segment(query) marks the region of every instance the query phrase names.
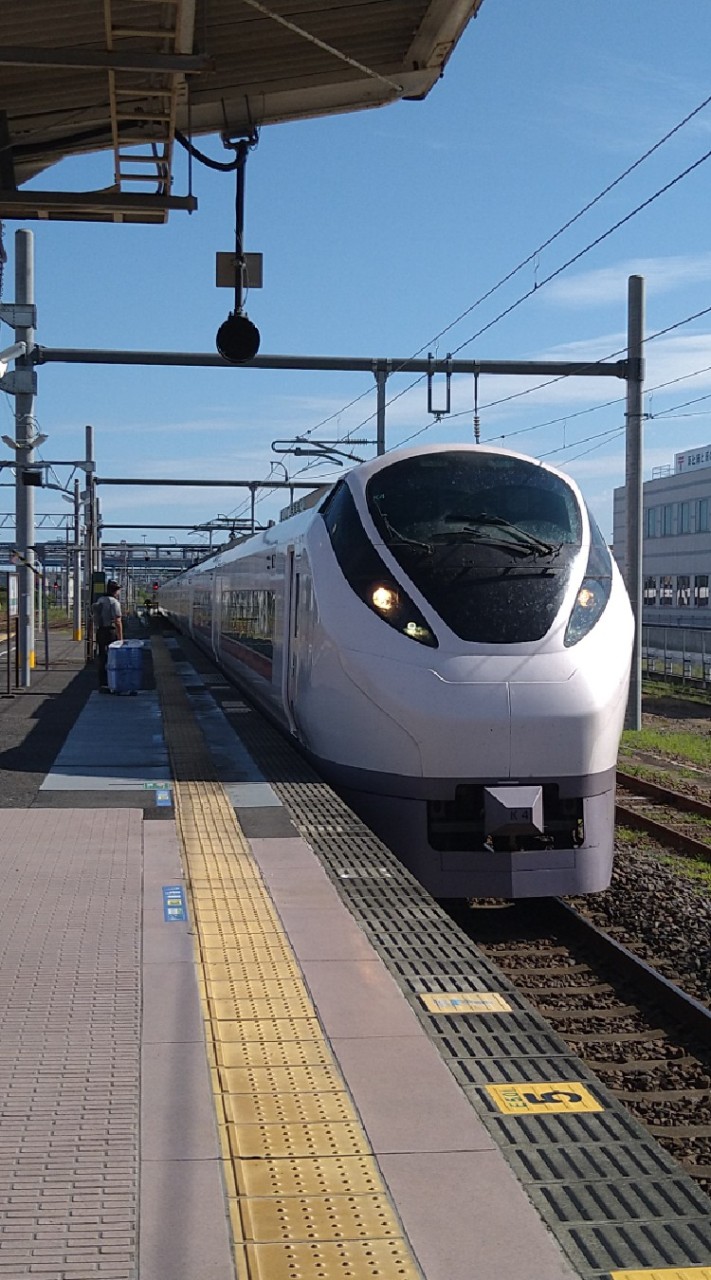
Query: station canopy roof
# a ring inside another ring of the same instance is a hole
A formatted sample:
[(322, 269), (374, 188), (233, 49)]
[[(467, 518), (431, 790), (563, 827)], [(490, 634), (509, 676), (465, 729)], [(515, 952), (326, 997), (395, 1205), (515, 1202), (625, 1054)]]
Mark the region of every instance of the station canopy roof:
[[(176, 141), (199, 146), (199, 136), (219, 133), (231, 144), (267, 124), (376, 107), (398, 99), (422, 99), (440, 77), (448, 57), (483, 0), (2, 0), (0, 63), (0, 218), (164, 222), (170, 210), (195, 208), (193, 195), (173, 192), (173, 154)], [(50, 171), (61, 159), (107, 150), (107, 186), (91, 193), (57, 190)]]

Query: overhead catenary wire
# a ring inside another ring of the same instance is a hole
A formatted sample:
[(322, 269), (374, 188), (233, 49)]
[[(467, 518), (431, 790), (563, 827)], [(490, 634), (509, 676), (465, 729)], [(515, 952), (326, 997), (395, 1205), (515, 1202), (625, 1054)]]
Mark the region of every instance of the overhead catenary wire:
[[(516, 429), (512, 431), (488, 437), (483, 443), (493, 443), (511, 439), (553, 426), (568, 422), (601, 410), (626, 403), (624, 396), (615, 398), (541, 422)], [(593, 436), (570, 442), (538, 456), (544, 458), (576, 447), (591, 440), (600, 441), (593, 448), (599, 447), (609, 439), (624, 432), (624, 427), (615, 426)], [(665, 389), (706, 373), (711, 372), (711, 363), (685, 374), (654, 384), (646, 389), (648, 394)], [(711, 310), (709, 308), (686, 317), (648, 336), (647, 341), (651, 341), (685, 325)], [(711, 398), (711, 393), (707, 396), (702, 396), (665, 409), (663, 414), (648, 413), (644, 416), (650, 420), (666, 416), (690, 405)], [(398, 447), (410, 442), (429, 430), (432, 424), (427, 423), (400, 443)], [(319, 464), (317, 460), (306, 463), (293, 472), (293, 479)], [(479, 411), (497, 406), (514, 397), (507, 397), (479, 406)], [(529, 394), (551, 384), (550, 380), (515, 396)], [(270, 496), (277, 490), (271, 489), (261, 495), (256, 502), (260, 502)], [(451, 416), (451, 417), (471, 416), (471, 408)], [(235, 509), (235, 513), (239, 513), (247, 508), (247, 504), (242, 504)], [(580, 454), (567, 460), (571, 462), (584, 455)], [(323, 483), (330, 483), (330, 479), (324, 478)], [(590, 448), (585, 453), (594, 451)]]
[[(593, 448), (600, 447), (606, 440), (613, 436), (617, 436), (624, 433), (626, 427), (618, 425), (612, 428), (549, 450), (544, 453), (537, 455), (541, 460), (555, 455), (566, 450), (591, 441), (597, 441)], [(590, 453), (593, 449), (584, 451)], [(573, 461), (576, 459), (569, 459), (568, 462)]]
[[(711, 157), (710, 149), (663, 186), (608, 228), (544, 278), (540, 283), (536, 283), (527, 291), (476, 332), (449, 353), (453, 356), (509, 315), (526, 301), (614, 233), (667, 192)], [(423, 380), (425, 375), (421, 375), (406, 388), (388, 401), (388, 405), (394, 402), (409, 390)]]
[[(512, 431), (492, 438), (501, 440), (528, 433), (573, 418), (624, 402), (624, 398), (616, 398), (572, 413), (568, 413), (559, 418)], [(480, 410), (487, 410), (526, 396), (565, 380), (566, 374), (543, 382), (482, 405)], [(645, 345), (711, 313), (711, 305), (691, 314), (645, 337)], [(648, 393), (701, 374), (710, 370), (711, 366), (706, 367), (645, 389)], [(400, 443), (399, 447), (415, 438), (431, 428), (433, 424), (428, 422)], [(602, 358), (606, 361), (612, 360), (624, 353), (625, 348), (620, 348)], [(469, 410), (462, 410), (451, 417), (469, 416)]]
[[(572, 256), (525, 292), (449, 353), (454, 355), (487, 332), (533, 296), (673, 188), (711, 158), (709, 149)], [(551, 244), (672, 137), (711, 102), (710, 94), (611, 183), (514, 268), (454, 320), (409, 357), (414, 358), (433, 345), (452, 328), (538, 256), (540, 252)], [(372, 393), (371, 387), (344, 406), (301, 433), (306, 438)], [(710, 306), (649, 336), (650, 341), (710, 312)], [(422, 374), (386, 401), (386, 408), (392, 405), (425, 379)], [(557, 378), (481, 407), (486, 409), (504, 401), (521, 397), (561, 379)], [(369, 424), (377, 416), (374, 411), (339, 438), (346, 442), (351, 435)], [(399, 447), (412, 441), (431, 429), (433, 424), (428, 422), (399, 443)], [(590, 412), (606, 406), (600, 405), (581, 412)], [(523, 428), (517, 434), (537, 428)], [(389, 373), (397, 372), (396, 366)]]
[[(488, 410), (535, 393), (565, 380), (568, 375), (561, 375), (486, 403), (479, 408)], [(572, 418), (623, 402), (623, 398), (616, 398), (531, 427), (521, 428), (496, 438), (501, 439), (554, 425), (565, 419)], [(646, 336), (645, 345), (710, 313), (711, 306), (694, 313)], [(650, 393), (711, 370), (710, 365), (645, 389)], [(614, 359), (625, 352), (625, 348), (620, 348), (601, 358), (606, 362)], [(452, 419), (469, 416), (470, 410), (466, 409), (450, 414)]]
[[(414, 358), (436, 345), (443, 336), (538, 257), (541, 252), (552, 244), (626, 178), (709, 105), (711, 98), (710, 94), (669, 130), (620, 174), (560, 227), (448, 324), (409, 357)], [(524, 301), (620, 227), (710, 156), (708, 151), (703, 157), (620, 221), (541, 282), (537, 281), (530, 290), (483, 328), (455, 349), (454, 353), (480, 336)], [(367, 396), (372, 395), (372, 388), (368, 388), (344, 406), (301, 434), (309, 435), (331, 422)], [(419, 377), (386, 402), (386, 408), (422, 381), (424, 377)], [(373, 414), (350, 430), (358, 430), (372, 420)], [(396, 365), (389, 373), (399, 372)]]

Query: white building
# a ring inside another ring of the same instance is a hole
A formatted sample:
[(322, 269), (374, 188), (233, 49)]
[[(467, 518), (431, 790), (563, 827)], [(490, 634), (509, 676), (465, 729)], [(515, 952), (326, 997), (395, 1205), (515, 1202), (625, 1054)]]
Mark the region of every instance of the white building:
[[(709, 586), (711, 571), (711, 444), (675, 455), (674, 468), (658, 468), (643, 486), (643, 624), (650, 625), (711, 628), (711, 610), (709, 606)], [(613, 549), (616, 560), (624, 575), (626, 562), (626, 489), (621, 487), (614, 490)]]

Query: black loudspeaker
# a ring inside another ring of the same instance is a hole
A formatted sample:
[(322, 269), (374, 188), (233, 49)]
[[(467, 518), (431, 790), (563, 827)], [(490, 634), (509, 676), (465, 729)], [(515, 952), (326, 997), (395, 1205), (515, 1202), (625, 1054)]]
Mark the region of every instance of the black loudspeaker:
[(254, 324), (243, 314), (230, 313), (229, 317), (219, 328), (216, 337), (216, 343), (217, 349), (224, 359), (236, 364), (240, 364), (252, 359), (258, 353), (260, 342), (260, 333)]

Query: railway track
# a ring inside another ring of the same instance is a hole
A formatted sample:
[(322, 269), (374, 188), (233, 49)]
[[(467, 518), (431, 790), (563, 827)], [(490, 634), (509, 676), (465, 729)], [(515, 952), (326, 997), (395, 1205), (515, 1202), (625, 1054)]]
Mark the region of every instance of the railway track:
[(681, 852), (711, 862), (711, 804), (633, 775), (617, 771), (616, 820), (618, 824), (645, 831), (667, 846)]
[(610, 1092), (621, 1101), (708, 1195), (711, 1190), (711, 1009), (684, 992), (561, 901), (519, 903), (505, 909), (454, 909), (453, 914), (480, 950), (496, 964)]

